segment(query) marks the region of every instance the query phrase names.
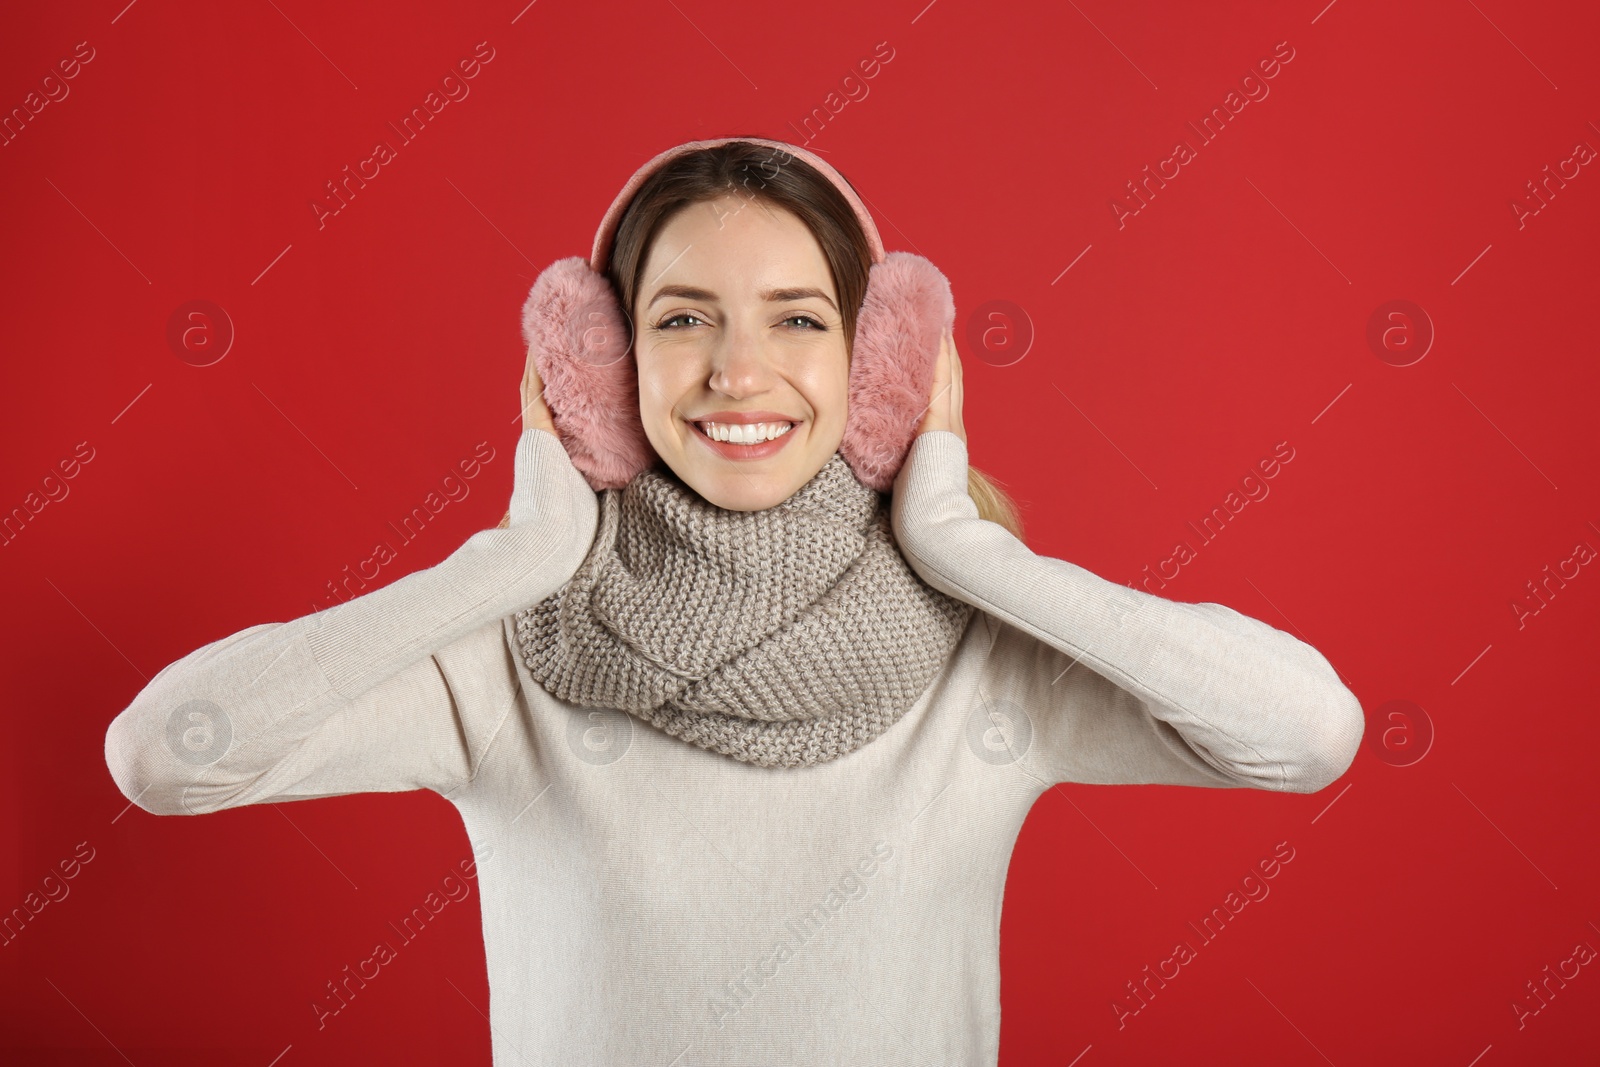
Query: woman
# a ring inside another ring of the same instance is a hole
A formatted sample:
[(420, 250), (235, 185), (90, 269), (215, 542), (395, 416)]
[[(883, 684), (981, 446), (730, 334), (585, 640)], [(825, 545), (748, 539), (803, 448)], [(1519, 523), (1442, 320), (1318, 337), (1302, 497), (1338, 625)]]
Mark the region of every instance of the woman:
[[(495, 1063), (996, 1063), (999, 1037), (999, 917), (1012, 843), (1033, 802), (1055, 782), (1156, 783), (1316, 792), (1348, 769), (1364, 732), (1360, 705), (1319, 653), (1291, 636), (1221, 605), (1168, 602), (1027, 549), (1002, 495), (968, 467), (959, 360), (947, 331), (907, 451), (876, 467), (867, 444), (894, 433), (860, 423), (878, 402), (856, 384), (856, 326), (886, 260), (871, 219), (841, 175), (802, 148), (748, 137), (678, 145), (639, 170), (602, 223), (593, 260), (634, 325), (627, 365), (637, 408), (618, 412), (616, 398), (584, 399), (580, 365), (547, 361), (549, 392), (531, 348), (508, 524), (474, 535), (442, 563), (321, 613), (245, 629), (165, 668), (109, 726), (106, 756), (119, 789), (147, 812), (174, 815), (364, 791), (435, 790), (458, 806), (474, 848), (480, 885)], [(535, 343), (555, 313), (534, 287), (524, 325)]]

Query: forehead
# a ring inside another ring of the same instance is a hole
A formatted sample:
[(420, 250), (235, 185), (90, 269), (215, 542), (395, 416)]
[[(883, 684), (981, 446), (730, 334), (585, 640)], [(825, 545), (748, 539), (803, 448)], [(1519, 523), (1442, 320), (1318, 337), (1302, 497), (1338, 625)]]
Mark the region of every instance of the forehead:
[(724, 286), (748, 289), (807, 284), (832, 291), (831, 272), (822, 249), (806, 224), (793, 212), (764, 200), (732, 195), (685, 206), (667, 219), (651, 241), (641, 276), (641, 295), (666, 281), (685, 281), (690, 274), (703, 281), (719, 278)]

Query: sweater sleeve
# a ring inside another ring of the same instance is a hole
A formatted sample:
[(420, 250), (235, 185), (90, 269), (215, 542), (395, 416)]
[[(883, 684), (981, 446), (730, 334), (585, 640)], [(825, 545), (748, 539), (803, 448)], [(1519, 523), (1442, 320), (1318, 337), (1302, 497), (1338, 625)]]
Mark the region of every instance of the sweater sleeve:
[(1219, 604), (1176, 602), (1109, 581), (1067, 561), (1037, 555), (1001, 525), (981, 519), (967, 491), (968, 456), (965, 443), (951, 431), (928, 431), (918, 435), (894, 485), (893, 508), (895, 536), (909, 563), (928, 584), (981, 609), (994, 637), (977, 696), (1017, 745), (1019, 766), (1048, 782), (1176, 784), (1314, 793), (1338, 779), (1353, 762), (1365, 728), (1361, 705), (1321, 654), (1294, 636)]
[(510, 527), (476, 532), (442, 562), (337, 605), (288, 622), (255, 625), (202, 647), (163, 668), (108, 725), (105, 759), (116, 785), (131, 802), (154, 814), (198, 814), (251, 804), (371, 791), (392, 792), (428, 788), (445, 794), (470, 780), (516, 696), (517, 683), (500, 620), (556, 591), (581, 566), (596, 533), (599, 501), (554, 434), (525, 428), (516, 445)]

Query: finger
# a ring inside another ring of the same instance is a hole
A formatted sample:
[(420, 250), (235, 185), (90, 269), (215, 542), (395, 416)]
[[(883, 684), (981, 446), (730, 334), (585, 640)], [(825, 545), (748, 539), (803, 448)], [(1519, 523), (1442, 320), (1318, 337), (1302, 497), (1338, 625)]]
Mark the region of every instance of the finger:
[(963, 423), (964, 383), (963, 378), (964, 370), (959, 352), (956, 347), (953, 329), (950, 336), (953, 371), (953, 385), (951, 401), (951, 420), (955, 430), (965, 441), (965, 434)]

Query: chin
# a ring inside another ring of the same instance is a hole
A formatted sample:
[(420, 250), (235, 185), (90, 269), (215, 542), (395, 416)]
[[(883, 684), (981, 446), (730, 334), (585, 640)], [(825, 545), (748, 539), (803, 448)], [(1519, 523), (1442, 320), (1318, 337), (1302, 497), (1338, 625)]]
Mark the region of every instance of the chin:
[[(815, 423), (807, 423), (808, 438), (792, 442), (793, 454), (771, 457), (779, 462), (764, 465), (755, 463), (726, 460), (711, 454), (696, 441), (674, 435), (670, 437), (670, 453), (656, 446), (663, 461), (682, 481), (708, 502), (730, 511), (759, 511), (781, 504), (818, 473), (837, 450), (838, 440), (824, 453), (818, 454), (818, 438), (814, 437)], [(647, 436), (656, 445), (656, 436), (647, 425)], [(691, 427), (685, 434), (695, 433)], [(837, 435), (842, 440), (842, 428)]]
[(792, 495), (793, 489), (786, 490), (776, 486), (774, 477), (722, 478), (712, 476), (707, 479), (697, 479), (701, 484), (689, 483), (704, 499), (726, 510), (739, 511), (756, 511), (763, 510), (781, 503)]

